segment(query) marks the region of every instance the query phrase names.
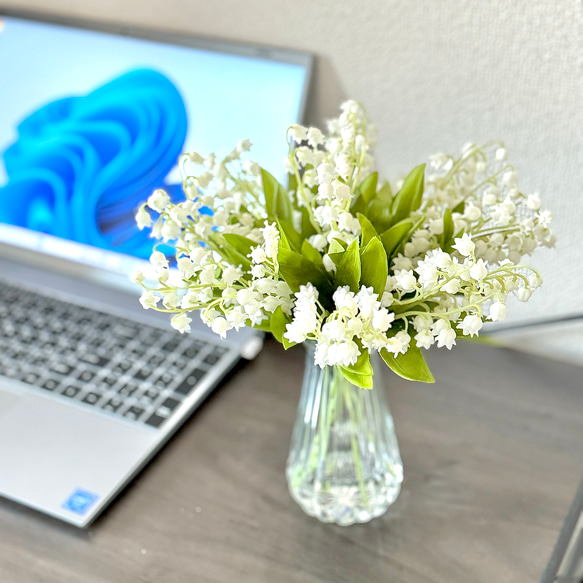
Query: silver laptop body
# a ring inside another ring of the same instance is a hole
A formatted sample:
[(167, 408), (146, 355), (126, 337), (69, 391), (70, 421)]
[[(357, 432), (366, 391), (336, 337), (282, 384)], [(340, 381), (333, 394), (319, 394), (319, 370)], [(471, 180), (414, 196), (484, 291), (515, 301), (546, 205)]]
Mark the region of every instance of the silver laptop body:
[[(254, 330), (243, 330), (221, 340), (194, 317), (192, 334), (181, 335), (171, 329), (168, 315), (143, 310), (138, 300), (140, 290), (127, 279), (132, 266), (140, 265), (141, 260), (15, 227), (0, 224), (0, 453), (0, 495), (83, 528), (88, 525), (171, 436), (241, 357), (253, 358), (261, 349), (262, 337)], [(156, 40), (194, 46), (201, 42), (206, 50), (252, 54), (260, 49), (156, 35)], [(306, 73), (298, 116), (303, 112), (311, 63), (309, 56), (275, 51), (273, 59), (303, 63)], [(79, 337), (71, 343), (64, 314), (74, 316)], [(51, 352), (52, 343), (63, 344), (69, 352), (65, 362)], [(143, 38), (155, 35), (104, 27), (110, 33), (131, 33)], [(271, 59), (269, 49), (260, 50), (262, 59)], [(50, 315), (44, 321), (39, 315), (42, 310)], [(93, 25), (67, 22), (85, 28)], [(24, 365), (21, 351), (27, 351)], [(13, 357), (20, 350), (20, 361)]]

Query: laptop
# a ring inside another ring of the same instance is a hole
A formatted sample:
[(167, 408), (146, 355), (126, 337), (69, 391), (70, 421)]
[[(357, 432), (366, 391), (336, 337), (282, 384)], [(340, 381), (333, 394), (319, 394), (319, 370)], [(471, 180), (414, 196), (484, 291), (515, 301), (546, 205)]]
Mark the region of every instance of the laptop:
[(228, 154), (243, 137), (253, 141), (252, 159), (283, 180), (286, 128), (302, 120), (313, 57), (296, 52), (72, 21), (2, 10), (0, 14), (0, 66), (3, 82), (0, 92), (0, 356), (0, 495), (82, 528), (90, 524), (182, 424), (240, 358), (254, 358), (263, 341), (254, 330), (242, 330), (221, 340), (200, 323), (183, 336), (171, 329), (168, 315), (143, 310), (137, 299), (142, 291), (128, 280), (132, 270), (145, 267), (154, 242), (134, 225), (136, 208), (157, 188), (164, 188), (176, 200), (182, 195), (176, 162), (181, 151)]

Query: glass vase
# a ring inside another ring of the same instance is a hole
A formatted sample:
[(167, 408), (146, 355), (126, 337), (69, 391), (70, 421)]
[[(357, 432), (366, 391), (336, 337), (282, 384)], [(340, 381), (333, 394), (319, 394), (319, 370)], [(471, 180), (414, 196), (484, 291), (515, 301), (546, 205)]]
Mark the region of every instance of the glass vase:
[(314, 363), (314, 344), (306, 344), (306, 360), (302, 391), (292, 438), (286, 473), (290, 494), (307, 514), (325, 522), (347, 525), (366, 522), (383, 514), (398, 497), (403, 479), (403, 469), (392, 417), (388, 407), (377, 354), (372, 359), (374, 373), (372, 389), (358, 388), (347, 381), (335, 367), (328, 366), (322, 369)]

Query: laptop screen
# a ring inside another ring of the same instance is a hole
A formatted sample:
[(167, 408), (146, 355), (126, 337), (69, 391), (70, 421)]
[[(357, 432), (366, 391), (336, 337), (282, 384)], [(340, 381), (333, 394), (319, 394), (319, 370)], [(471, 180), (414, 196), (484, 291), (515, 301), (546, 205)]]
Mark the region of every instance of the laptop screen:
[(165, 42), (0, 15), (0, 70), (3, 78), (0, 93), (0, 241), (124, 272), (135, 258), (148, 258), (153, 245), (148, 233), (137, 230), (134, 218), (137, 207), (157, 188), (165, 188), (172, 197), (181, 197), (181, 182), (176, 163), (184, 150), (227, 155), (243, 137), (254, 143), (250, 157), (282, 180), (284, 176), (284, 158), (287, 152), (286, 129), (301, 119), (311, 60), (305, 55), (241, 47), (184, 39), (182, 44)]

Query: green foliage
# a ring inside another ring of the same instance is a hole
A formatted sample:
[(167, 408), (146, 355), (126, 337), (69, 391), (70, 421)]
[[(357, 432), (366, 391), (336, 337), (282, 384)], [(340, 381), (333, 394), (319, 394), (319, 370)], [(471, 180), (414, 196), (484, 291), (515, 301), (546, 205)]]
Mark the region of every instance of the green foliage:
[(302, 255), (290, 249), (280, 246), (277, 257), (279, 265), (279, 270), (280, 274), (293, 292), (299, 291), (300, 286), (310, 282), (318, 288), (323, 295), (330, 294), (331, 284), (330, 278), (325, 269), (317, 265)]
[(287, 188), (288, 192), (295, 191), (297, 190), (297, 179), (295, 174), (287, 173), (288, 183)]
[(375, 172), (366, 177), (357, 189), (351, 205), (351, 213), (356, 216), (359, 213), (366, 213), (369, 203), (376, 195), (376, 191), (378, 179), (378, 173)]
[(452, 212), (457, 213), (461, 213), (462, 215), (465, 211), (465, 207), (466, 205), (465, 200), (462, 199), (452, 210)]
[(301, 248), (301, 254), (316, 265), (322, 268), (324, 267), (322, 256), (307, 240), (303, 240)]
[(328, 255), (337, 267), (338, 266), (343, 257), (344, 253), (347, 248), (347, 244), (345, 242), (338, 239), (333, 239), (329, 247)]
[(348, 285), (352, 292), (357, 293), (360, 287), (359, 285), (361, 274), (361, 264), (359, 250), (358, 237), (347, 247), (339, 261), (334, 277), (335, 287)]
[(443, 249), (452, 237), (454, 229), (454, 225), (452, 217), (452, 211), (448, 208), (445, 212), (443, 221), (444, 223), (444, 228), (443, 232), (441, 236), (441, 246)]
[(396, 224), (381, 234), (380, 238), (388, 258), (392, 256), (394, 251), (400, 246), (402, 242), (406, 242), (408, 239), (408, 235), (414, 224), (412, 220), (408, 218)]
[(277, 222), (279, 229), (280, 233), (280, 237), (285, 247), (294, 251), (299, 252), (301, 251), (302, 243), (302, 238), (301, 234), (296, 231), (291, 223), (282, 219), (278, 219)]
[(292, 214), (292, 204), (287, 192), (271, 174), (262, 168), (261, 172), (265, 201), (265, 207), (269, 222), (279, 219), (287, 221), (291, 220)]
[(358, 387), (368, 389), (372, 389), (373, 385), (372, 381), (373, 375), (373, 370), (370, 362), (370, 358), (368, 349), (364, 349), (360, 345), (360, 354), (355, 364), (347, 367), (337, 366), (337, 368), (348, 381)]
[(210, 236), (209, 240), (212, 245), (213, 249), (217, 251), (227, 262), (235, 266), (240, 266), (245, 270), (249, 270), (251, 266), (251, 261), (247, 256), (251, 250), (251, 246), (256, 246), (256, 243), (242, 236), (234, 234), (219, 234), (217, 233)]
[(369, 219), (371, 223), (379, 233), (384, 231), (390, 227), (394, 222), (392, 212), (392, 208), (393, 194), (389, 183), (385, 182), (374, 198), (369, 203), (366, 212), (363, 211)]
[(361, 284), (368, 287), (372, 286), (375, 293), (382, 297), (386, 284), (388, 273), (388, 268), (387, 257), (383, 245), (377, 237), (371, 239), (367, 245), (361, 253)]
[(356, 214), (361, 227), (361, 247), (365, 247), (369, 242), (373, 238), (380, 238), (376, 230), (368, 218), (361, 213)]
[(382, 358), (389, 368), (398, 375), (408, 380), (417, 381), (428, 383), (435, 383), (434, 378), (425, 361), (420, 349), (416, 346), (410, 345), (409, 349), (403, 354), (394, 355), (383, 348), (379, 353)]
[(270, 325), (270, 330), (275, 338), (282, 344), (285, 350), (286, 350), (295, 345), (295, 343), (288, 341), (284, 336), (287, 326), (291, 321), (291, 317), (285, 314), (280, 306), (278, 306), (271, 316)]
[(376, 195), (378, 179), (378, 173), (374, 172), (369, 175), (359, 186), (359, 192), (364, 202), (367, 207), (370, 202)]
[(250, 254), (252, 249), (259, 244), (243, 236), (236, 234), (232, 234), (226, 233), (222, 235), (222, 236), (228, 245), (235, 250), (240, 253), (246, 256)]
[(249, 319), (245, 322), (246, 327), (250, 327), (266, 332), (271, 332), (271, 324), (270, 320), (265, 320), (258, 324), (253, 325)]
[(403, 186), (393, 200), (392, 206), (393, 220), (396, 223), (410, 216), (411, 213), (420, 207), (424, 188), (424, 179), (425, 163), (414, 168), (405, 180)]
[(348, 245), (343, 241), (339, 239), (334, 238), (331, 242), (329, 248), (329, 253), (342, 253), (347, 249)]
[(306, 239), (312, 235), (316, 233), (316, 231), (310, 220), (309, 213), (305, 207), (301, 207), (299, 210), (302, 216), (301, 219), (301, 234), (303, 239)]

